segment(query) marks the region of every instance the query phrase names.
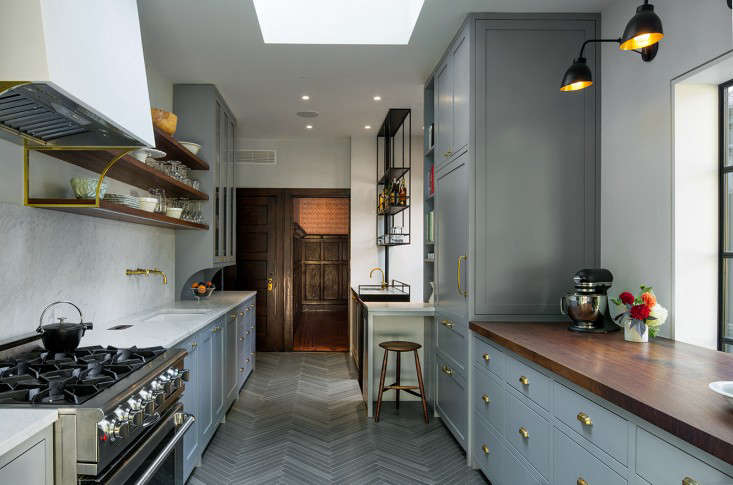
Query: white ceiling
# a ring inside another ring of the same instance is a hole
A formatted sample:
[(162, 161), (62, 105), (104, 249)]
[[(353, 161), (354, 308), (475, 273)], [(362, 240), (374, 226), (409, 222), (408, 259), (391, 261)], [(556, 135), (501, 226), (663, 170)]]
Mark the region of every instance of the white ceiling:
[[(614, 0), (426, 0), (409, 44), (405, 46), (313, 45), (276, 45), (263, 43), (252, 0), (141, 0), (142, 35), (147, 63), (172, 82), (213, 83), (217, 86), (238, 119), (240, 136), (250, 138), (279, 138), (309, 136), (344, 136), (366, 133), (363, 125), (370, 124), (373, 132), (381, 123), (388, 107), (413, 108), (413, 132), (420, 132), (422, 124), (422, 85), (468, 12), (598, 12)], [(321, 115), (313, 121), (296, 117), (296, 111), (317, 110)], [(306, 103), (299, 98), (306, 93), (312, 98)], [(374, 94), (383, 97), (380, 102), (372, 101)], [(314, 128), (305, 132), (306, 123), (312, 123)]]

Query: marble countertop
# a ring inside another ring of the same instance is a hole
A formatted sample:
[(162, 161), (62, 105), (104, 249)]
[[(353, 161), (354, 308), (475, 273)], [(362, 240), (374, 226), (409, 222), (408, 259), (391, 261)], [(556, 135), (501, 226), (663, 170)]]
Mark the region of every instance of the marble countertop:
[(377, 316), (397, 316), (401, 315), (410, 316), (433, 316), (435, 311), (434, 304), (430, 303), (412, 302), (363, 302), (370, 314)]
[(58, 418), (57, 410), (53, 409), (0, 409), (0, 456), (4, 455), (21, 443), (42, 430), (56, 422)]
[[(161, 346), (168, 348), (175, 346), (247, 299), (255, 295), (256, 291), (216, 292), (210, 297), (199, 302), (192, 300), (181, 300), (120, 319), (87, 332), (81, 342), (80, 346), (89, 346), (94, 345), (124, 347), (136, 346), (140, 347)], [(109, 330), (117, 325), (133, 325), (129, 328), (120, 330)]]

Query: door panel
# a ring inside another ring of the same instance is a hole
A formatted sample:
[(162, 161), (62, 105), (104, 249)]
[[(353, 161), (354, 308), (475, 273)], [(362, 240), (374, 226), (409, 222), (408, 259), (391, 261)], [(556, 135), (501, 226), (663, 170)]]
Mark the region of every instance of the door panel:
[(452, 72), (449, 59), (435, 77), (437, 104), (436, 123), (435, 127), (436, 133), (436, 149), (435, 160), (438, 165), (446, 161), (450, 158), (450, 153), (453, 142), (453, 87)]
[(341, 292), (340, 283), (340, 264), (322, 264), (323, 272), (323, 300), (339, 300)]
[[(458, 166), (438, 176), (436, 192), (436, 205), (437, 257), (438, 273), (437, 304), (439, 309), (450, 312), (463, 318), (467, 318), (467, 299), (459, 293), (458, 284), (458, 269), (459, 257), (467, 255), (468, 225), (468, 196), (466, 160), (468, 156), (465, 152), (456, 161)], [(467, 291), (468, 279), (468, 263), (464, 260), (461, 265), (461, 287), (463, 291)]]

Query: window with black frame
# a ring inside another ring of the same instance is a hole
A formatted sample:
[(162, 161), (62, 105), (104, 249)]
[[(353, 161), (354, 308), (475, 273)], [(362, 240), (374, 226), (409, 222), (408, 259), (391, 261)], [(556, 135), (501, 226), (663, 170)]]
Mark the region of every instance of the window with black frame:
[(719, 334), (718, 349), (728, 352), (733, 352), (733, 187), (733, 79), (720, 85), (719, 92), (720, 119), (719, 128), (720, 147), (719, 151), (720, 165), (719, 195), (720, 199), (719, 210), (719, 307)]

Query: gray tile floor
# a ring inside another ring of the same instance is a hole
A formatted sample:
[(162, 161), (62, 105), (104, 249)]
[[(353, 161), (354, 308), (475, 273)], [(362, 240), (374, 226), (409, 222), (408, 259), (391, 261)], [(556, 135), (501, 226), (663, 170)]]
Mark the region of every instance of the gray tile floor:
[(205, 452), (201, 466), (193, 472), (188, 485), (251, 484), (456, 484), (483, 485), (487, 483), (481, 474), (467, 467), (462, 450), (438, 419), (431, 419), (429, 426), (423, 423), (418, 403), (403, 403), (398, 414), (392, 402), (385, 403), (379, 424), (368, 419), (350, 358), (344, 353), (258, 353), (256, 369)]

